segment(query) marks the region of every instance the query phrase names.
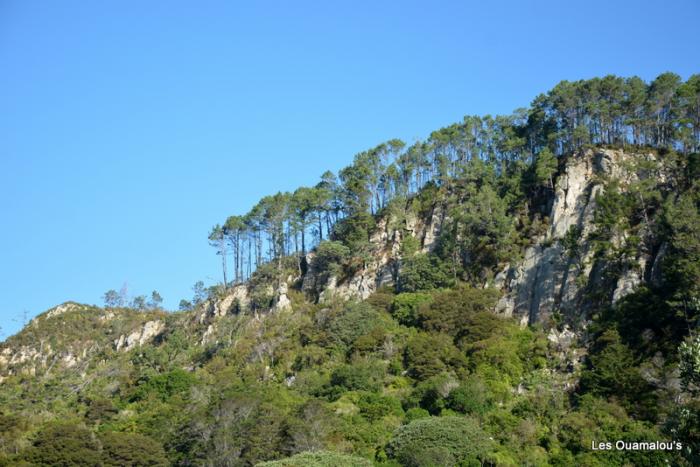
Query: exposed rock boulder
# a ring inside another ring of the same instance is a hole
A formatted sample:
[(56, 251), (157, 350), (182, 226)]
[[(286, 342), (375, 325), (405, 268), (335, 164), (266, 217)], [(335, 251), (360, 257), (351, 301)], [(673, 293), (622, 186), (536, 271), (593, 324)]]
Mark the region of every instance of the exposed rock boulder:
[[(564, 170), (557, 180), (549, 216), (550, 226), (546, 233), (525, 251), (523, 260), (499, 274), (497, 282), (503, 289), (504, 295), (497, 305), (497, 311), (508, 316), (518, 316), (522, 324), (537, 323), (549, 324), (553, 313), (558, 313), (576, 320), (582, 312), (579, 303), (584, 286), (595, 287), (593, 274), (593, 252), (588, 238), (595, 228), (593, 223), (596, 206), (595, 197), (603, 192), (603, 180), (615, 178), (626, 184), (634, 181), (638, 175), (628, 169), (633, 158), (642, 158), (654, 159), (653, 155), (632, 155), (619, 150), (589, 150), (572, 156), (566, 161)], [(643, 280), (642, 275), (648, 259), (641, 254), (636, 263), (620, 276), (612, 297), (615, 301), (632, 292)], [(569, 233), (574, 233), (579, 252), (571, 254), (562, 242)]]
[(115, 348), (118, 352), (119, 350), (128, 351), (149, 341), (156, 336), (162, 333), (165, 328), (164, 322), (159, 320), (153, 320), (145, 323), (139, 328), (127, 335), (121, 335), (118, 339), (114, 341)]

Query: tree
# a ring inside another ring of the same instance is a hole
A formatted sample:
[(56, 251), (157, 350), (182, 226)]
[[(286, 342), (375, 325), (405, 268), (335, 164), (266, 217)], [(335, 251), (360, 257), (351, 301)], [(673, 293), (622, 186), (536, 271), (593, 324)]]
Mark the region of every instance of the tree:
[(649, 415), (647, 409), (656, 407), (656, 402), (652, 393), (653, 388), (642, 377), (634, 355), (628, 346), (622, 343), (620, 334), (614, 329), (605, 331), (596, 340), (589, 358), (589, 369), (582, 374), (581, 385), (586, 392), (615, 398), (627, 409), (641, 415)]
[(677, 92), (681, 82), (680, 77), (674, 73), (664, 73), (660, 75), (650, 84), (646, 104), (647, 110), (647, 114), (650, 120), (652, 140), (655, 146), (662, 147), (670, 147), (672, 139), (674, 135), (674, 122), (678, 111), (677, 100)]
[(454, 280), (449, 270), (449, 266), (443, 262), (440, 258), (435, 255), (429, 254), (417, 254), (403, 260), (399, 274), (398, 287), (401, 292), (413, 292), (437, 289), (438, 288), (448, 287), (454, 284)]
[(306, 246), (305, 235), (310, 223), (312, 213), (318, 204), (317, 197), (317, 192), (312, 188), (304, 187), (300, 187), (291, 195), (291, 207), (294, 214), (295, 227), (301, 233), (301, 254), (305, 256), (306, 250)]
[(222, 262), (223, 280), (224, 288), (227, 289), (227, 282), (226, 259), (227, 254), (226, 241), (226, 231), (217, 223), (212, 229), (209, 235), (209, 239), (210, 245), (216, 249), (216, 254), (221, 256)]
[(110, 307), (111, 308), (123, 306), (123, 303), (119, 293), (115, 289), (111, 289), (103, 295), (103, 299), (106, 307)]
[(208, 294), (204, 286), (204, 281), (197, 281), (193, 287), (194, 294), (192, 302), (195, 306), (200, 304), (208, 298)]
[(687, 81), (680, 86), (678, 92), (680, 112), (679, 126), (678, 131), (683, 146), (684, 152), (689, 153), (700, 151), (700, 74), (694, 74)]
[(647, 86), (641, 78), (635, 76), (625, 80), (623, 95), (623, 124), (630, 128), (632, 137), (631, 143), (635, 145), (640, 145), (644, 143), (645, 127), (645, 110), (644, 106), (646, 98)]
[(349, 467), (370, 467), (373, 465), (371, 461), (360, 457), (346, 454), (324, 451), (313, 451), (300, 453), (288, 458), (275, 461), (270, 461), (257, 464), (257, 467), (334, 467), (338, 466)]
[(451, 338), (448, 335), (420, 333), (408, 341), (405, 351), (404, 357), (408, 370), (408, 374), (414, 378), (421, 381), (433, 376), (437, 375), (449, 369), (456, 370), (461, 370), (466, 368), (466, 358), (454, 345)]
[(394, 433), (386, 448), (389, 457), (396, 459), (403, 465), (414, 467), (433, 465), (481, 465), (492, 444), (487, 434), (481, 429), (477, 420), (471, 418), (450, 416), (448, 417), (433, 417), (419, 419), (401, 427)]
[(277, 259), (277, 268), (280, 272), (282, 268), (282, 258), (285, 254), (286, 241), (285, 228), (285, 223), (289, 218), (289, 213), (290, 197), (289, 193), (278, 192), (276, 195), (264, 197), (260, 202), (262, 213), (263, 229), (267, 232), (270, 246), (270, 259)]
[(551, 151), (546, 147), (544, 147), (537, 156), (535, 163), (535, 174), (538, 185), (545, 185), (552, 189), (554, 188), (553, 177), (557, 170), (557, 159)]
[(418, 309), (422, 306), (431, 302), (432, 300), (432, 295), (425, 293), (402, 293), (394, 297), (391, 306), (391, 314), (398, 322), (406, 326), (415, 326), (417, 322)]
[(463, 203), (455, 207), (451, 212), (453, 219), (450, 235), (445, 235), (445, 243), (440, 254), (443, 258), (452, 260), (453, 275), (456, 275), (460, 259), (472, 277), (480, 277), (483, 272), (497, 265), (501, 259), (508, 257), (513, 246), (509, 241), (513, 226), (513, 219), (508, 213), (508, 207), (504, 200), (499, 196), (495, 189), (488, 185), (483, 185), (477, 191), (475, 187), (468, 191), (469, 195)]
[(325, 218), (326, 230), (329, 237), (333, 223), (337, 222), (339, 214), (342, 208), (340, 197), (340, 190), (337, 178), (331, 171), (326, 171), (321, 175), (321, 180), (316, 186), (316, 205), (317, 217), (319, 228), (319, 244), (323, 239), (322, 218)]
[(159, 292), (155, 290), (153, 290), (151, 294), (151, 297), (148, 303), (148, 308), (155, 310), (160, 309), (163, 301), (163, 299)]
[(100, 435), (100, 439), (102, 446), (102, 459), (104, 467), (144, 467), (148, 466), (157, 467), (164, 467), (170, 465), (163, 448), (160, 444), (151, 438), (137, 433), (105, 432)]
[(30, 447), (23, 456), (25, 460), (36, 466), (60, 466), (64, 467), (81, 466), (101, 466), (102, 462), (99, 445), (92, 432), (82, 426), (71, 423), (62, 422), (48, 425), (41, 429)]
[(146, 297), (143, 295), (138, 296), (134, 297), (131, 303), (131, 308), (141, 311), (145, 310), (147, 308)]
[[(434, 294), (431, 301), (418, 308), (416, 314), (416, 321), (425, 329), (429, 331), (447, 334), (453, 337), (456, 341), (478, 333), (479, 323), (478, 315), (483, 314), (488, 320), (488, 329), (496, 330), (501, 319), (490, 312), (501, 294), (494, 288), (484, 288), (460, 287), (453, 290), (448, 290)], [(470, 341), (479, 340), (471, 338)]]
[(679, 366), (682, 385), (683, 389), (691, 392), (695, 394), (700, 393), (700, 336), (696, 336), (680, 344), (679, 353), (680, 361)]
[(243, 259), (244, 239), (248, 227), (243, 216), (230, 216), (227, 219), (223, 227), (227, 241), (231, 246), (233, 250), (234, 260), (234, 282), (239, 283), (243, 278)]

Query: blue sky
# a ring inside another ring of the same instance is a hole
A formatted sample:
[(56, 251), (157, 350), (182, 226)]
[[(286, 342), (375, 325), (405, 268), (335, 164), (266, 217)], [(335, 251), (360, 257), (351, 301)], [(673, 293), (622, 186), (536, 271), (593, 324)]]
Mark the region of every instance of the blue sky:
[(700, 14), (698, 1), (488, 2), (262, 2), (94, 2), (7, 0), (0, 2), (0, 286), (0, 324), (6, 336), (18, 330), (24, 309), (30, 317), (66, 300), (100, 304), (103, 292), (127, 284), (131, 295), (159, 290), (169, 308), (192, 295), (191, 285), (200, 279), (211, 285), (219, 278), (218, 261), (205, 237), (212, 225), (232, 214), (242, 214), (263, 195), (316, 183), (322, 171), (345, 167), (355, 153), (396, 136), (410, 142), (469, 114), (508, 113), (561, 81), (613, 74), (651, 79), (663, 71), (673, 71), (685, 78), (700, 71), (696, 22)]

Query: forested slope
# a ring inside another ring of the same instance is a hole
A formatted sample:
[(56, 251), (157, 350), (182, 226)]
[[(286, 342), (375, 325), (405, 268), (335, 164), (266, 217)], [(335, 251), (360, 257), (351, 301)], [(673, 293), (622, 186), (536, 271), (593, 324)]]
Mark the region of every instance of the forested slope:
[[(365, 465), (693, 465), (698, 463), (700, 340), (695, 338), (700, 312), (700, 75), (684, 81), (668, 72), (647, 85), (637, 78), (608, 77), (560, 84), (511, 116), (468, 117), (409, 147), (396, 139), (361, 153), (337, 175), (326, 171), (318, 185), (265, 197), (245, 215), (233, 215), (212, 229), (209, 239), (222, 260), (222, 283), (207, 290), (198, 283), (193, 300), (182, 300), (180, 312), (161, 311), (158, 300), (136, 297), (129, 307), (114, 290), (105, 294), (105, 308), (68, 303), (42, 314), (0, 345), (0, 462), (9, 465)], [(683, 449), (611, 450), (592, 450), (592, 442), (678, 442)]]

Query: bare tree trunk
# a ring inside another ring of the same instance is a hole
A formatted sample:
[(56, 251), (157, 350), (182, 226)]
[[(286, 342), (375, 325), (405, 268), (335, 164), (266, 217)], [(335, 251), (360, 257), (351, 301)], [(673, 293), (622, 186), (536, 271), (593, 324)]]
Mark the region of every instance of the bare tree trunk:
[(226, 257), (227, 253), (226, 248), (226, 243), (225, 238), (222, 237), (221, 242), (222, 247), (221, 248), (222, 265), (223, 273), (223, 279), (224, 289), (228, 288), (227, 287), (227, 272)]
[(251, 274), (252, 264), (252, 252), (251, 237), (252, 236), (248, 235), (248, 266), (247, 277), (249, 278)]
[(305, 231), (304, 222), (302, 222), (301, 235), (301, 251), (302, 255), (305, 255), (306, 251), (305, 246)]

